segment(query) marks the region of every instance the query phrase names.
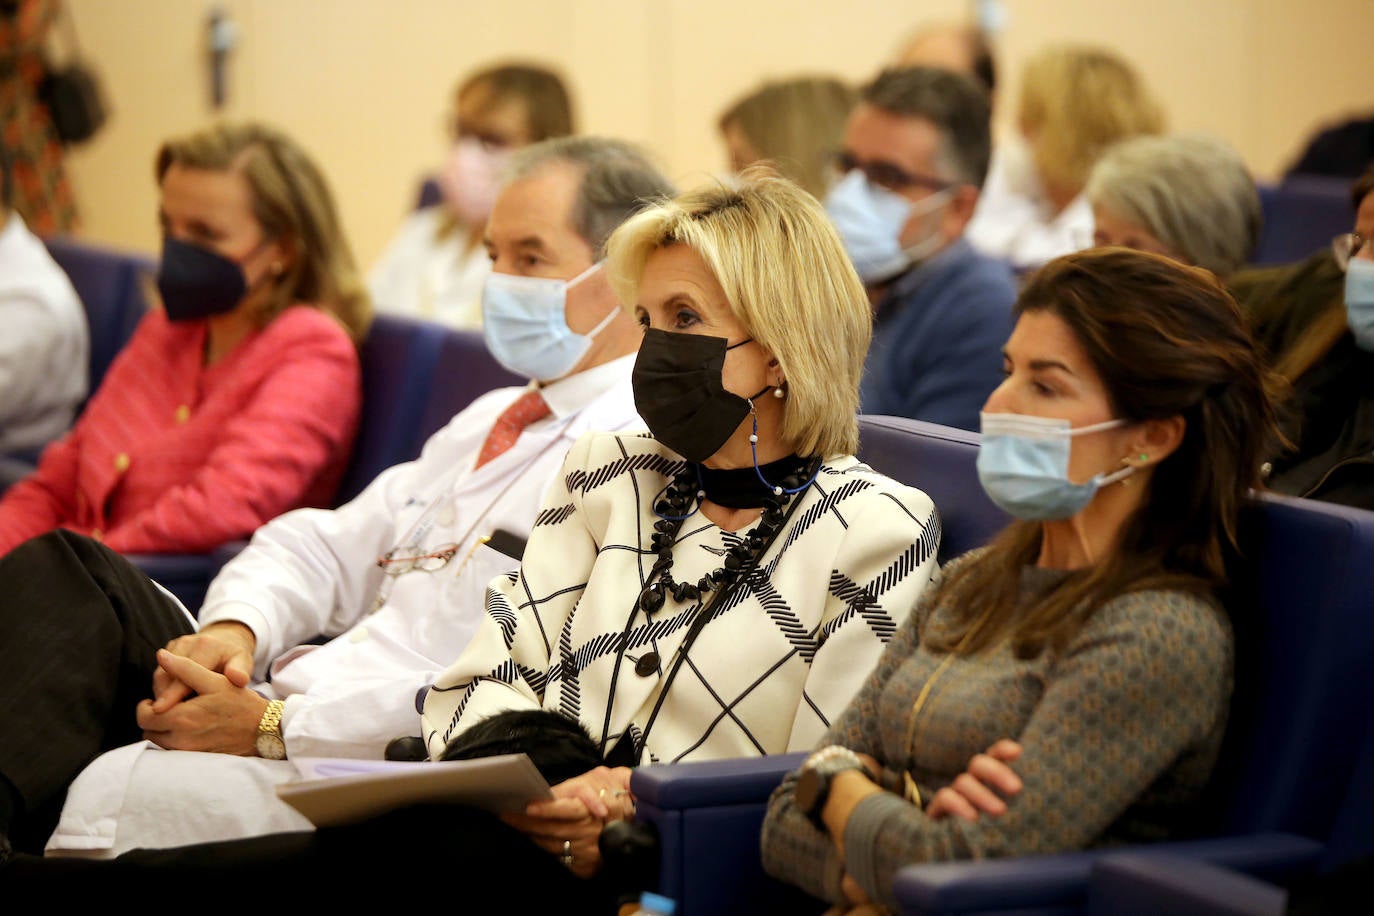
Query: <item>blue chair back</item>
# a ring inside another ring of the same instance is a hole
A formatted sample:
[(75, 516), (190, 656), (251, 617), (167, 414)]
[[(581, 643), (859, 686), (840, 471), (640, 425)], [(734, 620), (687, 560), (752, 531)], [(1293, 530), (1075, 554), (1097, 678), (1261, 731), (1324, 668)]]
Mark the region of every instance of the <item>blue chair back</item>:
[(1266, 495), (1245, 506), (1241, 520), (1243, 559), (1232, 574), (1233, 592), (1228, 598), (1237, 634), (1237, 686), (1222, 764), (1217, 768), (1218, 799), (1224, 806), (1222, 832), (1235, 835), (1284, 830), (1325, 841), (1330, 835), (1355, 772), (1358, 743), (1368, 733), (1374, 700), (1374, 679), (1368, 675), (1374, 662), (1374, 513), (1327, 503)]
[(1291, 179), (1278, 186), (1262, 186), (1258, 187), (1263, 215), (1263, 226), (1260, 239), (1250, 262), (1255, 265), (1283, 264), (1300, 260), (1325, 247), (1335, 235), (1353, 231), (1354, 215), (1348, 181), (1314, 176), (1304, 176)]
[(148, 307), (143, 288), (144, 278), (154, 272), (156, 263), (150, 258), (103, 248), (67, 238), (52, 238), (45, 242), (50, 254), (69, 277), (85, 309), (90, 332), (89, 378), (91, 392), (96, 389), (113, 359), (128, 341)]
[(423, 442), (419, 434), (420, 423), (436, 372), (447, 329), (435, 323), (401, 316), (379, 314), (374, 319), (360, 352), (363, 390), (362, 416), (352, 459), (341, 483), (337, 499), (340, 504), (353, 498), (384, 469), (416, 457)]
[(976, 433), (911, 419), (886, 416), (866, 415), (859, 418), (860, 436), (859, 457), (876, 470), (908, 485), (922, 490), (932, 499), (940, 515), (942, 526), (942, 539), (938, 556), (941, 562), (984, 544), (1011, 521), (1009, 517), (988, 498), (978, 479), (976, 465), (979, 437)]
[(432, 434), (444, 426), (460, 411), (481, 395), (496, 388), (526, 384), (526, 379), (507, 370), (496, 361), (487, 348), (482, 333), (477, 331), (451, 330), (444, 335), (438, 356), (437, 367), (419, 423), (419, 439), (416, 452)]

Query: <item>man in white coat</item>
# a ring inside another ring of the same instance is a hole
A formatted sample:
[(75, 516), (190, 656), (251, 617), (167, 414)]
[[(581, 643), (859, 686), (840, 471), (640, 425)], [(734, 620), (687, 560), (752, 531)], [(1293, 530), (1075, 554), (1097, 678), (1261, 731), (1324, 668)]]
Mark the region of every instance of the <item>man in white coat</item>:
[[(382, 757), (388, 740), (417, 732), (416, 695), (462, 651), (481, 620), (486, 584), (515, 565), (544, 495), (570, 444), (584, 431), (640, 428), (628, 380), (642, 331), (617, 302), (599, 265), (605, 239), (646, 200), (672, 195), (673, 189), (639, 151), (618, 141), (569, 137), (532, 146), (518, 154), (489, 220), (486, 242), (494, 269), (483, 296), (487, 344), (506, 367), (535, 379), (526, 387), (497, 390), (478, 399), (429, 440), (419, 459), (384, 471), (358, 498), (337, 510), (296, 510), (265, 526), (213, 582), (201, 613), (199, 633), (174, 640), (160, 655), (152, 699), (139, 704), (139, 723), (150, 742), (110, 751), (90, 765), (73, 784), (48, 852), (110, 856), (138, 846), (167, 846), (309, 827), (308, 821), (276, 799), (274, 785), (296, 777), (291, 756)], [(318, 633), (332, 638), (322, 646), (308, 643)]]

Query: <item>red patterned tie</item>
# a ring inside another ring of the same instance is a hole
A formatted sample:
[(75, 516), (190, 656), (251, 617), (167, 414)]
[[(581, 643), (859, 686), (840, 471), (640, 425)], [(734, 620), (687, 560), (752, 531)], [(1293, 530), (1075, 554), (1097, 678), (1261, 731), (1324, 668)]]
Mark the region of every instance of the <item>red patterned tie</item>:
[(515, 442), (526, 426), (550, 414), (550, 408), (537, 390), (531, 389), (516, 400), (497, 418), (480, 451), (476, 464), (478, 468), (508, 450)]

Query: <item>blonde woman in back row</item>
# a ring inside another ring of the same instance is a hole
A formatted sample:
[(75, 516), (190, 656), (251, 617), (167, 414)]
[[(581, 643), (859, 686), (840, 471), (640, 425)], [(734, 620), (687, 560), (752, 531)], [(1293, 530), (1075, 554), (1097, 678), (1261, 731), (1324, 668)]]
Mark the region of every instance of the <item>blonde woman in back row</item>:
[(966, 233), (971, 244), (985, 254), (1009, 261), (1016, 270), (1029, 270), (1059, 256), (1088, 247), (1092, 243), (1093, 217), (1083, 190), (1098, 159), (1114, 144), (1135, 136), (1157, 134), (1163, 131), (1165, 116), (1138, 73), (1126, 61), (1105, 49), (1066, 46), (1046, 49), (1029, 60), (1024, 69), (1016, 116), (1019, 138), (998, 147), (976, 211)]

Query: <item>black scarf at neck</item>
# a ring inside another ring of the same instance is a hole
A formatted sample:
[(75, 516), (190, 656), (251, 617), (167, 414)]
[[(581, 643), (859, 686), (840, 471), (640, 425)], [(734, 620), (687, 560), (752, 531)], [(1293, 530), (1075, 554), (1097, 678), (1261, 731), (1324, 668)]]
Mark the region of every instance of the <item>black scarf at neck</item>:
[[(765, 504), (765, 497), (771, 494), (771, 487), (779, 484), (790, 475), (804, 475), (810, 460), (791, 455), (781, 459), (758, 467), (758, 474), (753, 466), (733, 469), (714, 469), (701, 465), (694, 465), (699, 480), (708, 500), (718, 505), (732, 509), (762, 508)], [(766, 486), (759, 478), (760, 473), (770, 483)]]

